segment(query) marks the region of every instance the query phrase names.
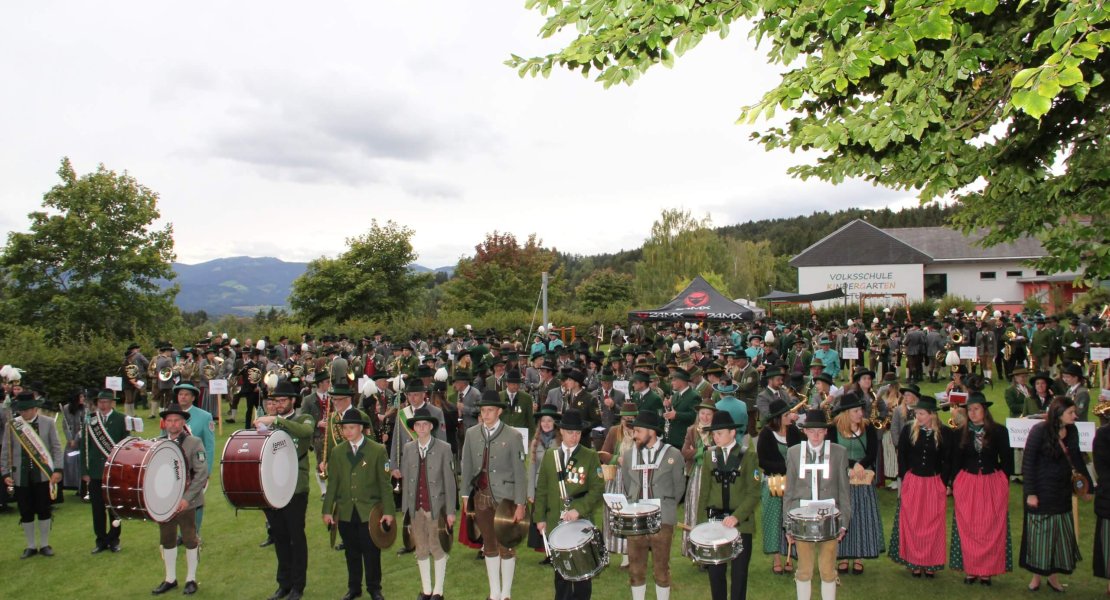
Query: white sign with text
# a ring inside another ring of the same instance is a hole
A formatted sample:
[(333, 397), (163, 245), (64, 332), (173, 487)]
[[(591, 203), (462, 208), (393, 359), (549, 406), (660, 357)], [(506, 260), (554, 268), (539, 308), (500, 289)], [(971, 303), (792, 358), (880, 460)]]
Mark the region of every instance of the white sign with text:
[(842, 358), (848, 360), (859, 360), (859, 352), (858, 348), (854, 347), (847, 347), (842, 349)]
[(959, 358), (962, 360), (969, 360), (974, 361), (978, 360), (977, 347), (973, 346), (960, 346), (959, 349)]
[[(1030, 431), (1037, 423), (1042, 423), (1044, 419), (1016, 418), (1007, 418), (1006, 425), (1009, 435), (1010, 444), (1012, 448), (1024, 448)], [(1080, 435), (1080, 450), (1084, 452), (1091, 452), (1096, 428), (1093, 422), (1079, 421), (1076, 425)]]
[(212, 379), (208, 381), (210, 394), (227, 394), (228, 391), (227, 379)]

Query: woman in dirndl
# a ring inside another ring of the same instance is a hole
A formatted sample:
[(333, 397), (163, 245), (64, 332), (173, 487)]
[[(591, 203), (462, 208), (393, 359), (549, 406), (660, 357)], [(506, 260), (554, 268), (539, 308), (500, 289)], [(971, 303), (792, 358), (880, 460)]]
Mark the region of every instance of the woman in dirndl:
[[(760, 503), (762, 519), (761, 527), (763, 535), (763, 553), (773, 555), (772, 572), (777, 575), (794, 572), (782, 527), (782, 491), (772, 492), (769, 486), (768, 477), (773, 476), (784, 477), (786, 472), (786, 452), (789, 447), (801, 442), (804, 438), (799, 429), (795, 426), (798, 416), (784, 401), (777, 399), (771, 402), (768, 415), (764, 419), (764, 424), (757, 439), (757, 454), (759, 467), (763, 474), (763, 480)], [(783, 554), (787, 555), (784, 566)], [(818, 377), (829, 378), (823, 374)]]
[[(1095, 493), (1094, 508), (1096, 519), (1094, 550), (1094, 562), (1093, 569), (1095, 577), (1106, 579), (1110, 579), (1110, 485), (1104, 484), (1098, 486)], [(1092, 452), (1094, 469), (1099, 482), (1110, 482), (1110, 425), (1104, 425), (1097, 430), (1094, 438)], [(1110, 581), (1105, 594), (1110, 598)]]
[[(878, 431), (881, 442), (881, 458), (880, 463), (883, 477), (878, 485), (882, 485), (884, 481), (890, 489), (896, 489), (898, 468), (896, 446), (896, 431), (900, 433), (900, 425), (898, 430), (893, 427), (896, 410), (902, 410), (902, 394), (896, 373), (892, 371), (884, 374), (883, 379), (884, 384), (879, 391), (879, 395), (888, 410), (885, 416), (885, 427)], [(904, 424), (905, 414), (903, 413), (903, 422), (899, 424)]]
[(951, 430), (943, 426), (937, 416), (937, 404), (933, 397), (923, 397), (909, 389), (916, 397), (913, 421), (904, 427), (899, 440), (898, 452), (900, 485), (899, 500), (895, 514), (888, 554), (895, 562), (905, 565), (914, 577), (934, 578), (936, 572), (944, 568), (946, 550), (945, 546), (946, 480), (946, 458), (952, 443)]
[(855, 576), (864, 573), (863, 559), (874, 559), (885, 550), (881, 519), (876, 491), (877, 478), (875, 473), (880, 449), (880, 443), (877, 431), (864, 417), (865, 400), (856, 392), (850, 391), (843, 395), (837, 408), (829, 440), (844, 447), (847, 452), (849, 470), (851, 518), (845, 537), (838, 544), (838, 572), (847, 573), (852, 560), (851, 571)]
[(991, 577), (1012, 571), (1012, 548), (1008, 515), (1009, 497), (1009, 477), (1013, 471), (1013, 457), (1006, 428), (995, 422), (988, 409), (992, 405), (981, 392), (971, 392), (966, 404), (968, 422), (955, 431), (952, 452), (952, 471), (956, 472), (952, 485), (954, 508), (954, 524), (952, 528), (949, 565), (952, 569), (965, 572), (964, 584), (991, 585)]
[(1057, 579), (1057, 573), (1071, 574), (1081, 558), (1071, 513), (1072, 504), (1073, 472), (1085, 478), (1087, 474), (1082, 455), (1079, 449), (1079, 433), (1075, 425), (1077, 414), (1074, 402), (1067, 397), (1056, 396), (1049, 406), (1044, 422), (1034, 426), (1027, 437), (1023, 462), (1024, 498), (1025, 511), (1021, 544), (1020, 566), (1034, 574), (1028, 587), (1033, 592), (1040, 588), (1043, 576), (1047, 576), (1049, 588), (1061, 592), (1065, 591)]
[[(610, 428), (599, 452), (599, 459), (602, 465), (606, 494), (624, 494), (623, 477), (619, 464), (620, 457), (635, 446), (632, 424), (638, 414), (637, 404), (626, 400), (620, 408), (620, 422)], [(607, 506), (602, 505), (603, 535), (608, 552), (622, 555), (621, 569), (628, 568), (627, 539), (612, 532), (612, 521), (610, 511)]]
[[(700, 492), (702, 464), (706, 447), (712, 445), (711, 431), (706, 429), (712, 425), (713, 414), (717, 412), (716, 406), (704, 400), (696, 407), (697, 415), (694, 424), (688, 427), (682, 448), (681, 453), (685, 461), (688, 477), (684, 508), (683, 523), (689, 528), (696, 526), (700, 520), (697, 513), (698, 497)], [(682, 536), (682, 548), (686, 551), (689, 534), (688, 529), (683, 529)], [(695, 558), (691, 553), (686, 552), (689, 558)]]
[[(534, 415), (537, 425), (534, 436), (529, 445), (529, 454), (531, 458), (531, 464), (528, 473), (528, 497), (529, 505), (534, 504), (538, 474), (541, 462), (546, 451), (551, 448), (558, 447), (562, 440), (557, 425), (560, 415), (555, 406), (550, 404), (546, 404)], [(534, 519), (529, 523), (528, 547), (541, 552), (546, 552), (542, 536), (536, 527)], [(539, 563), (543, 565), (550, 564), (550, 557), (546, 557)]]

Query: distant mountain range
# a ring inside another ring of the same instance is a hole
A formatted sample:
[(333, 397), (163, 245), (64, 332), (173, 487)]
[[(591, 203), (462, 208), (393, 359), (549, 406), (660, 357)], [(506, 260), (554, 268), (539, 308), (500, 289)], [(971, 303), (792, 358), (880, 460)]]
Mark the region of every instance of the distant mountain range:
[[(181, 286), (175, 302), (182, 311), (191, 312), (203, 310), (210, 316), (230, 314), (237, 315), (253, 315), (261, 308), (267, 310), (271, 307), (288, 309), (288, 299), (293, 281), (305, 272), (308, 262), (288, 262), (272, 257), (246, 257), (242, 256), (217, 259), (192, 265), (180, 263), (172, 264), (177, 277), (174, 282)], [(454, 266), (431, 269), (414, 263), (409, 268), (416, 272), (445, 272), (449, 276), (454, 273)], [(162, 282), (165, 287), (170, 282)]]

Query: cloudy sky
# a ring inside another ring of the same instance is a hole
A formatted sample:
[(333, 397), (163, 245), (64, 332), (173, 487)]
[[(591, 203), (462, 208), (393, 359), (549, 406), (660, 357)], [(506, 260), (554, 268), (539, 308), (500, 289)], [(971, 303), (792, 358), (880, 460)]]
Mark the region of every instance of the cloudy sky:
[(533, 232), (559, 250), (588, 255), (640, 246), (662, 208), (685, 207), (719, 225), (849, 207), (900, 207), (914, 202), (910, 195), (855, 182), (839, 186), (789, 179), (785, 168), (806, 157), (782, 152), (769, 154), (747, 139), (752, 128), (733, 124), (740, 110), (776, 82), (775, 72), (738, 26), (729, 40), (707, 39), (669, 70), (658, 68), (631, 87), (607, 89), (576, 74), (554, 71), (549, 79), (521, 79), (502, 62), (512, 53), (535, 56), (556, 49), (555, 41), (538, 39), (542, 16), (522, 9), (523, 0), (373, 2), (40, 2), (5, 5), (0, 20), (0, 70), (6, 78), (0, 100), (0, 234), (27, 229), (26, 214), (40, 207), (42, 194), (55, 184), (59, 159), (69, 156), (80, 174), (101, 164), (130, 174), (159, 193), (162, 218), (173, 223), (178, 259), (188, 264), (234, 254), (306, 260), (343, 251), (345, 238), (365, 232), (374, 217), (413, 227), (420, 264), (433, 267), (452, 265), (491, 230), (509, 231), (522, 238)]

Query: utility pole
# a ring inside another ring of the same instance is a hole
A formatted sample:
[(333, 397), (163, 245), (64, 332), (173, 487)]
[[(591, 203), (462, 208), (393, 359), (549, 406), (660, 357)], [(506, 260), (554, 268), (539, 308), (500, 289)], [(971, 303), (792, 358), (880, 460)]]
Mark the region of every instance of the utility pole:
[(547, 293), (548, 287), (548, 273), (543, 271), (542, 276), (541, 292), (542, 298), (542, 324), (546, 329), (548, 322), (548, 297)]

